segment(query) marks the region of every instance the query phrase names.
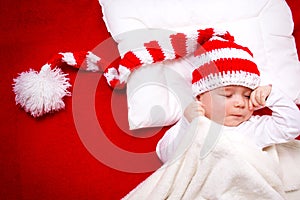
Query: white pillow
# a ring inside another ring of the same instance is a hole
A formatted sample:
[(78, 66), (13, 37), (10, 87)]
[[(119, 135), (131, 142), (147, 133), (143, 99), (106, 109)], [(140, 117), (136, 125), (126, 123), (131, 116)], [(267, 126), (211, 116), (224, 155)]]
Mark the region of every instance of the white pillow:
[[(227, 30), (235, 37), (237, 43), (249, 47), (253, 53), (261, 73), (263, 83), (271, 83), (277, 86), (298, 103), (300, 103), (300, 67), (293, 34), (293, 22), (291, 12), (285, 1), (279, 0), (163, 0), (149, 0), (145, 1), (135, 0), (99, 0), (102, 8), (103, 18), (109, 31), (117, 43), (121, 55), (132, 48), (132, 43), (141, 44), (150, 40), (153, 35), (149, 34), (140, 34), (142, 29), (161, 29), (160, 31), (170, 32), (174, 31), (187, 33), (192, 30), (210, 27)], [(128, 106), (128, 117), (131, 130), (144, 127), (163, 126), (174, 123), (181, 116), (183, 108), (192, 99), (186, 96), (190, 94), (190, 87), (189, 83), (191, 79), (190, 67), (188, 62), (181, 60), (143, 67), (135, 71), (130, 77), (127, 84)]]
[(182, 115), (183, 108), (185, 108), (188, 103), (192, 101), (191, 81), (188, 81), (184, 74), (179, 74), (185, 71), (186, 75), (190, 75), (190, 68), (191, 66), (188, 61), (182, 59), (175, 62), (167, 62), (154, 64), (143, 67), (137, 70), (132, 74), (127, 84), (127, 91), (128, 113), (129, 125), (130, 129), (135, 129), (147, 127), (162, 126), (169, 125), (177, 121)]

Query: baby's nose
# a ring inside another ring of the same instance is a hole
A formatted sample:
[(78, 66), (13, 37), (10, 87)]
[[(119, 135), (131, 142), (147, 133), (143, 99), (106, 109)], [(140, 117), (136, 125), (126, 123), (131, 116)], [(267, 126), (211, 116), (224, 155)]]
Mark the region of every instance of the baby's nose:
[(235, 106), (240, 107), (244, 107), (246, 103), (246, 99), (245, 99), (241, 96), (236, 96), (235, 101)]

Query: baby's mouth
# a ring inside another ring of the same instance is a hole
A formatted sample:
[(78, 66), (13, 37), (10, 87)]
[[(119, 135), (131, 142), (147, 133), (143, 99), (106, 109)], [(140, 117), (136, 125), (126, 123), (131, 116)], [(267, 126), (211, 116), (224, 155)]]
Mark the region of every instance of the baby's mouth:
[(243, 115), (239, 114), (231, 114), (231, 116), (236, 117), (243, 117)]

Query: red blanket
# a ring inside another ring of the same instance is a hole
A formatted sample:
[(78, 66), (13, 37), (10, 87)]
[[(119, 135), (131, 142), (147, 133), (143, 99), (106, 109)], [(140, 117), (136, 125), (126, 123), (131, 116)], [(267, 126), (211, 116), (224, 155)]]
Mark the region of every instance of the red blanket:
[[(152, 173), (160, 164), (154, 152), (156, 143), (168, 127), (161, 129), (147, 129), (142, 131), (129, 131), (127, 123), (127, 112), (126, 97), (124, 91), (114, 92), (108, 87), (104, 78), (100, 79), (93, 97), (88, 90), (89, 85), (82, 85), (83, 91), (80, 97), (84, 99), (92, 97), (91, 103), (95, 109), (91, 114), (95, 115), (101, 128), (102, 138), (110, 139), (105, 142), (101, 141), (95, 135), (95, 141), (84, 137), (90, 138), (90, 132), (78, 133), (78, 123), (92, 129), (95, 124), (88, 119), (81, 119), (73, 116), (72, 97), (65, 97), (66, 109), (58, 113), (35, 119), (15, 105), (12, 83), (17, 74), (30, 68), (37, 70), (53, 55), (59, 52), (90, 50), (110, 37), (102, 20), (101, 9), (97, 0), (64, 1), (52, 0), (38, 0), (16, 1), (2, 0), (0, 4), (1, 17), (0, 24), (1, 35), (0, 40), (0, 64), (2, 71), (0, 80), (1, 130), (1, 142), (0, 147), (1, 156), (0, 170), (1, 176), (0, 199), (119, 199)], [(287, 0), (294, 14), (296, 43), (300, 50), (300, 8), (295, 0)], [(71, 83), (75, 83), (77, 71), (69, 68), (63, 70), (69, 74)], [(100, 76), (96, 73), (84, 73), (80, 75), (92, 82)], [(86, 105), (82, 105), (82, 110), (86, 109)], [(109, 50), (116, 51), (116, 47)], [(143, 154), (147, 153), (146, 159)]]

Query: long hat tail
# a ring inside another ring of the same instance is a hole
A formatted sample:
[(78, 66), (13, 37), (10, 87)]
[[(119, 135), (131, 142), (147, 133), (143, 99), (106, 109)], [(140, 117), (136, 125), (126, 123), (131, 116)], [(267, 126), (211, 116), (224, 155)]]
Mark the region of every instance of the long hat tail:
[(16, 104), (22, 107), (34, 117), (38, 117), (50, 112), (56, 111), (65, 108), (63, 97), (72, 95), (68, 90), (71, 86), (66, 74), (62, 72), (61, 68), (65, 65), (82, 70), (94, 72), (99, 72), (105, 76), (109, 85), (113, 88), (124, 88), (131, 73), (140, 67), (151, 64), (168, 60), (175, 60), (192, 54), (204, 43), (214, 36), (218, 36), (228, 40), (235, 39), (227, 32), (219, 32), (212, 28), (201, 29), (188, 34), (182, 33), (175, 33), (170, 35), (162, 41), (158, 41), (154, 40), (144, 43), (142, 47), (137, 50), (132, 50), (125, 53), (121, 58), (118, 67), (106, 67), (102, 59), (90, 51), (71, 52), (59, 53), (52, 58), (43, 66), (39, 72), (35, 71), (31, 69), (26, 72), (22, 72), (18, 77), (14, 79), (13, 90), (16, 94), (15, 98)]

